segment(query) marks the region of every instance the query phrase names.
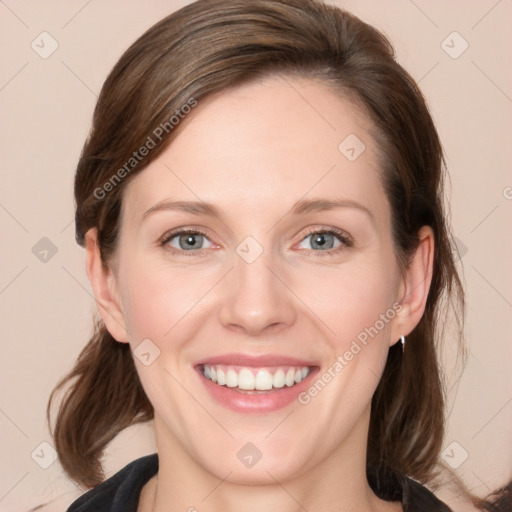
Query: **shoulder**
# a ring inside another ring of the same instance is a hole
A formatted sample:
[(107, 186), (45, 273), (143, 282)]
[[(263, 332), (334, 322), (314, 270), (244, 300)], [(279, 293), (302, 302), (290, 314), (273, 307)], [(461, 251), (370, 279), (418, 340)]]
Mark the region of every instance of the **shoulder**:
[(158, 455), (155, 453), (135, 460), (96, 487), (88, 491), (72, 503), (67, 510), (67, 512), (136, 512), (141, 491), (144, 486), (158, 471)]

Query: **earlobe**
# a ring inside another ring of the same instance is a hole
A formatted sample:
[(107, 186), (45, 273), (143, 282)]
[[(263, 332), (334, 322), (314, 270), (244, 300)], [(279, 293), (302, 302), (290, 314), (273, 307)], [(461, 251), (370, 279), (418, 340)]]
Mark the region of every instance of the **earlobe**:
[(92, 228), (85, 234), (86, 260), (86, 269), (88, 277), (92, 287), (98, 310), (106, 327), (114, 339), (120, 342), (128, 343), (129, 337), (125, 325), (124, 315), (115, 285), (115, 277), (111, 269), (104, 267), (97, 242), (97, 228)]
[(398, 299), (402, 307), (396, 318), (396, 321), (393, 326), (390, 344), (394, 344), (402, 335), (407, 336), (416, 326), (420, 321), (424, 313), (432, 278), (434, 255), (434, 236), (432, 228), (428, 226), (423, 226), (418, 233), (419, 242), (408, 266), (405, 270), (399, 290)]

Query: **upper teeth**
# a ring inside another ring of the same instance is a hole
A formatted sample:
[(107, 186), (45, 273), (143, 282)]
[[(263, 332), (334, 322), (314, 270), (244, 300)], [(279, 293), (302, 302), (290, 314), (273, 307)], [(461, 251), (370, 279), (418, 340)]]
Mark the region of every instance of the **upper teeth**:
[(204, 364), (203, 373), (206, 378), (220, 385), (225, 385), (228, 387), (237, 387), (242, 390), (269, 390), (273, 388), (281, 388), (285, 386), (291, 386), (302, 381), (310, 372), (310, 367), (280, 367), (272, 369), (273, 375), (270, 369), (246, 367), (234, 367), (222, 365), (208, 365)]

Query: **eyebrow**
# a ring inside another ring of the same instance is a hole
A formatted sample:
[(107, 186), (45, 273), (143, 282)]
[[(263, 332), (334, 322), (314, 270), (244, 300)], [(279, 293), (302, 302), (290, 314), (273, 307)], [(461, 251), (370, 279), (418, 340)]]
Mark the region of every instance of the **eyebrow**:
[(291, 214), (297, 215), (320, 211), (331, 210), (337, 208), (352, 208), (364, 212), (373, 221), (375, 220), (372, 212), (365, 206), (356, 201), (345, 199), (334, 200), (322, 199), (311, 199), (309, 200), (300, 200), (294, 204), (290, 211)]
[[(330, 199), (301, 199), (294, 204), (287, 214), (298, 215), (302, 215), (314, 212), (330, 210), (337, 208), (352, 208), (361, 211), (370, 217), (370, 221), (374, 222), (375, 218), (372, 212), (365, 206), (355, 201), (346, 199), (328, 200)], [(198, 215), (207, 215), (222, 218), (221, 210), (211, 203), (202, 201), (171, 201), (167, 200), (150, 207), (143, 215), (143, 221), (151, 214), (158, 211), (176, 211)]]
[(220, 217), (221, 215), (220, 211), (217, 207), (210, 203), (201, 201), (165, 201), (155, 205), (147, 210), (143, 215), (143, 220), (152, 213), (160, 211), (177, 211), (185, 213), (190, 213), (196, 215), (206, 215)]

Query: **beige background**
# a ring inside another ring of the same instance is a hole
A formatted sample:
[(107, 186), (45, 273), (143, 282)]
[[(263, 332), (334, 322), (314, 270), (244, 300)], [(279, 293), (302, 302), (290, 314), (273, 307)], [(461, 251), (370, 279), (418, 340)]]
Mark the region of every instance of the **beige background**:
[[(64, 475), (57, 461), (51, 464), (51, 448), (41, 442), (53, 444), (45, 423), (46, 399), (58, 379), (68, 370), (88, 338), (94, 304), (84, 267), (85, 253), (74, 241), (72, 182), (78, 156), (87, 133), (97, 95), (105, 77), (124, 49), (150, 25), (187, 2), (167, 1), (26, 1), (0, 0), (1, 63), (0, 104), (2, 139), (2, 187), (0, 193), (0, 220), (2, 228), (2, 262), (0, 280), (2, 318), (0, 428), (1, 449), (0, 510), (18, 512), (55, 500), (46, 510), (63, 510), (80, 492)], [(461, 250), (468, 295), (467, 337), (471, 352), (465, 374), (451, 393), (446, 460), (460, 467), (455, 471), (476, 493), (483, 494), (512, 477), (511, 309), (512, 305), (510, 220), (512, 205), (511, 147), (512, 93), (510, 58), (512, 5), (510, 0), (437, 1), (415, 0), (350, 0), (337, 2), (385, 32), (396, 46), (399, 60), (419, 82), (428, 100), (446, 150), (451, 179), (451, 206), (455, 233)], [(108, 476), (136, 457), (155, 451), (150, 424), (126, 430), (108, 449), (106, 465)], [(40, 51), (51, 48), (48, 36), (37, 37), (45, 30), (58, 42), (58, 49), (45, 60), (30, 47), (33, 40)], [(49, 242), (39, 240), (46, 236), (58, 251), (41, 260)], [(457, 58), (451, 58), (463, 48), (465, 40), (470, 47)], [(448, 339), (447, 361), (453, 360)], [(451, 362), (446, 372), (456, 375)], [(445, 499), (451, 501), (449, 490), (444, 492)]]

